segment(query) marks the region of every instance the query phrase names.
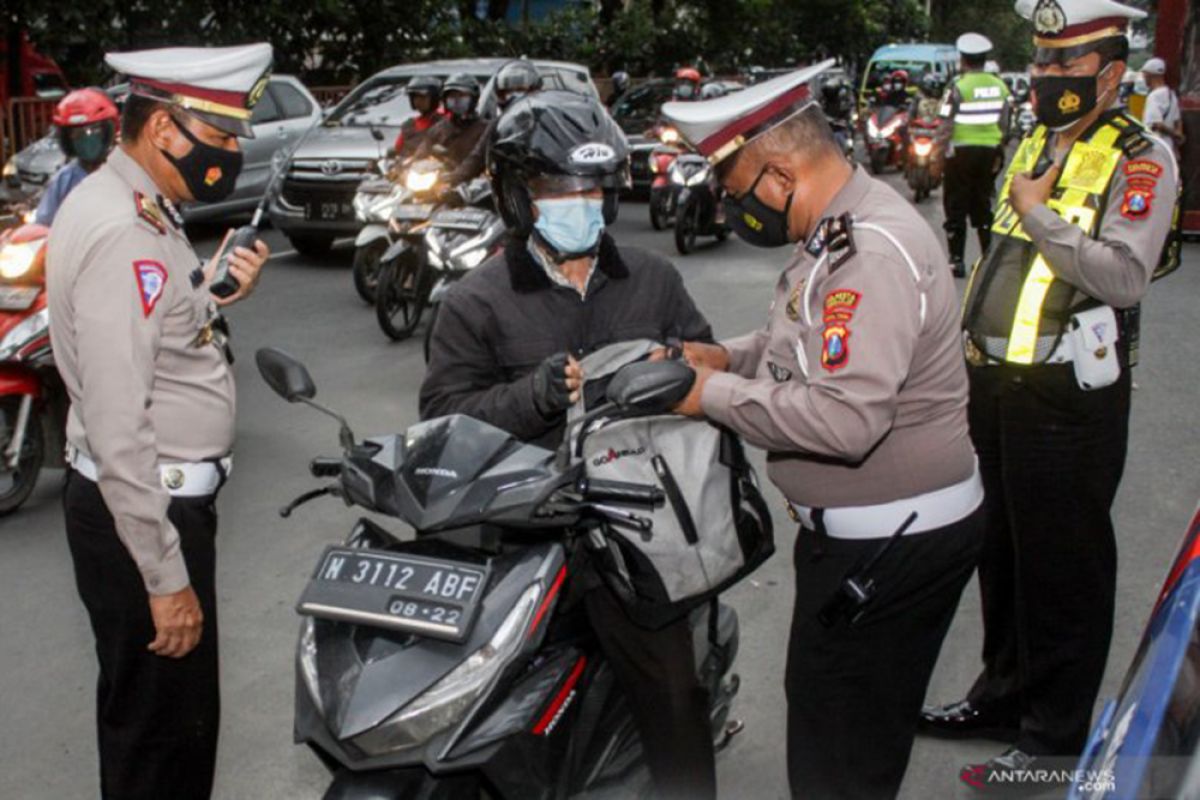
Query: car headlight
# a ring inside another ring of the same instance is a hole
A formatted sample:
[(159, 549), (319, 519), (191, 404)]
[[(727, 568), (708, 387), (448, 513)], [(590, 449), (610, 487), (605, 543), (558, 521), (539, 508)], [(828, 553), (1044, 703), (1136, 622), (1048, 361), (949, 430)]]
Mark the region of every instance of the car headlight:
[(436, 184), (439, 174), (438, 170), (426, 171), (422, 171), (410, 170), (406, 177), (405, 185), (411, 191), (419, 193), (428, 191)]
[(12, 328), (0, 343), (0, 360), (8, 359), (31, 340), (42, 333), (49, 326), (49, 309), (46, 307), (25, 319)]
[(317, 654), (315, 630), (315, 620), (311, 617), (305, 617), (302, 622), (297, 652), (297, 658), (300, 672), (310, 696), (319, 711), (323, 708), (319, 687), (316, 658)]
[(26, 274), (33, 264), (37, 253), (44, 242), (40, 239), (35, 242), (8, 244), (0, 248), (0, 278), (11, 280), (16, 279)]
[(703, 183), (707, 181), (709, 177), (709, 168), (706, 166), (698, 170), (686, 179), (686, 186), (695, 186)]
[(536, 583), (527, 588), (488, 643), (476, 651), (413, 701), (375, 728), (354, 738), (353, 743), (368, 755), (377, 756), (420, 745), (461, 721), (466, 714), (520, 647), (541, 593), (541, 585)]

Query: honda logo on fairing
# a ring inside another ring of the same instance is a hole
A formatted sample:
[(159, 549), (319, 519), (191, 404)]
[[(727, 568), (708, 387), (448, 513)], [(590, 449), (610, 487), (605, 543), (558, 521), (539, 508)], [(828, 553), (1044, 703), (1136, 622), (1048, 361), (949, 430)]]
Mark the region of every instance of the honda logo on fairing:
[(453, 479), (457, 479), (459, 476), (455, 470), (445, 468), (433, 467), (419, 467), (414, 470), (414, 474), (420, 476), (432, 476)]
[(339, 174), (342, 170), (342, 165), (340, 161), (336, 160), (329, 160), (324, 162), (323, 162), (320, 168), (322, 173), (327, 176), (333, 176)]
[(592, 465), (596, 467), (605, 465), (624, 457), (644, 454), (646, 449), (644, 445), (635, 449), (629, 449), (617, 450), (610, 448), (607, 452), (600, 455), (593, 459)]

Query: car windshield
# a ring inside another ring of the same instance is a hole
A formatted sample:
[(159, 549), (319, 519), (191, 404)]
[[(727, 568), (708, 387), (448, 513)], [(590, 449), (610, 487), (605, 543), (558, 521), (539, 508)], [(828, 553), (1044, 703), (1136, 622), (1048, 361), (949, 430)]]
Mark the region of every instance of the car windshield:
[(354, 127), (364, 127), (372, 125), (388, 125), (397, 126), (406, 119), (415, 115), (404, 89), (408, 78), (378, 81), (362, 85), (336, 107), (324, 124), (331, 126), (344, 125)]
[(897, 70), (905, 70), (908, 74), (909, 85), (917, 85), (930, 65), (924, 62), (904, 61), (877, 61), (872, 64), (868, 82), (868, 88), (876, 88), (887, 77)]

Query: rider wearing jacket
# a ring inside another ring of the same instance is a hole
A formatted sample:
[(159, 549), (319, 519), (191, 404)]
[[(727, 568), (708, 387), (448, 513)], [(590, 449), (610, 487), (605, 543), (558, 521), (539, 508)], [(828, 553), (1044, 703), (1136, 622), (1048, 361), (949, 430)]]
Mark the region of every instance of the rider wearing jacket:
[(447, 78), (442, 87), (445, 109), (448, 115), (430, 129), (412, 156), (417, 160), (434, 155), (434, 148), (439, 146), (445, 149), (444, 157), (451, 169), (445, 180), (446, 187), (453, 187), (475, 175), (465, 175), (467, 160), (486, 133), (488, 126), (479, 116), (477, 108), (480, 92), (478, 82), (469, 73), (458, 73)]
[[(609, 343), (646, 338), (661, 341), (699, 337), (711, 341), (711, 328), (694, 304), (674, 267), (659, 255), (633, 247), (620, 247), (603, 230), (616, 219), (617, 193), (628, 179), (628, 150), (623, 134), (597, 100), (573, 93), (545, 91), (514, 102), (498, 122), (487, 156), (496, 199), (512, 234), (504, 252), (481, 264), (447, 292), (432, 332), (429, 367), (419, 396), (422, 419), (460, 412), (505, 429), (524, 440), (552, 447), (562, 440), (566, 413), (583, 381), (577, 359)], [(691, 630), (686, 617), (654, 632), (634, 626), (609, 589), (586, 577), (575, 586), (586, 588), (585, 605), (602, 647), (627, 695), (660, 797), (699, 800), (715, 797), (715, 766), (707, 694), (696, 675)]]
[(50, 180), (35, 213), (35, 223), (49, 227), (64, 199), (82, 180), (104, 163), (116, 138), (118, 118), (118, 108), (102, 90), (89, 88), (70, 92), (56, 106), (52, 120), (58, 132), (59, 145), (68, 161)]
[(488, 143), (492, 140), (496, 124), (506, 109), (516, 100), (541, 90), (544, 82), (535, 65), (526, 59), (519, 59), (505, 64), (496, 73), (494, 84), (496, 99), (496, 114), (488, 125), (485, 134), (478, 139), (473, 149), (461, 162), (452, 176), (451, 185), (456, 185), (474, 179), (483, 173), (487, 155)]
[(402, 159), (406, 159), (415, 153), (426, 133), (446, 116), (440, 108), (442, 87), (442, 81), (435, 76), (417, 76), (412, 78), (405, 88), (411, 107), (419, 114), (402, 122), (400, 132), (393, 146), (396, 155)]

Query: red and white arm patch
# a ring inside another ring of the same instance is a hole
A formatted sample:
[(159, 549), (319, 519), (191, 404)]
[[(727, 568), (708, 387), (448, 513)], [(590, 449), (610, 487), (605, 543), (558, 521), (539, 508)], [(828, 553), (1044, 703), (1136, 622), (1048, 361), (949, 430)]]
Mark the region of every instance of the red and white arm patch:
[(829, 372), (835, 372), (847, 365), (850, 358), (849, 340), (851, 336), (850, 324), (862, 296), (860, 292), (847, 289), (837, 289), (827, 294), (825, 299), (823, 319), (824, 325), (821, 358), (822, 367)]
[(168, 276), (167, 272), (161, 262), (150, 260), (134, 260), (133, 265), (144, 318), (148, 318), (153, 312), (157, 303), (164, 294)]

